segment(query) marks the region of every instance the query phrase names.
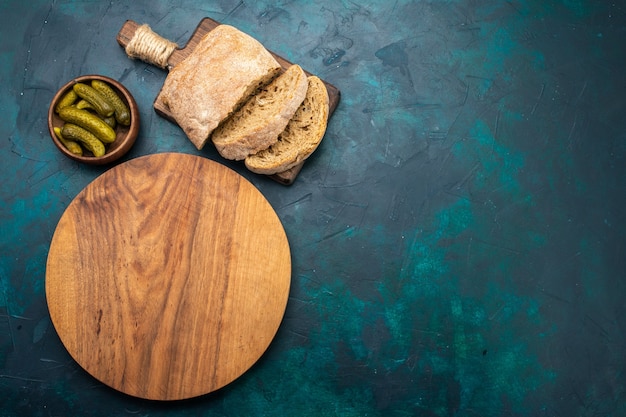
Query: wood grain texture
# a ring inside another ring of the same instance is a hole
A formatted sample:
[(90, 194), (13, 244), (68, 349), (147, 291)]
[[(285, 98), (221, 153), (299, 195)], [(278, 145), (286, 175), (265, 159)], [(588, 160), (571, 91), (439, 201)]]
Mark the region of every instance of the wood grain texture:
[(168, 400), (184, 399), (208, 393), (229, 384), (253, 365), (268, 347), (280, 324), (287, 302), (291, 276), (291, 263), (288, 241), (279, 219), (267, 201), (247, 180), (228, 168), (202, 157), (168, 153), (141, 157), (119, 165), (94, 180), (70, 204), (60, 220), (51, 243), (46, 270), (46, 293), (51, 319), (63, 343), (72, 356), (85, 370), (104, 383), (127, 394), (147, 399)]
[[(201, 39), (209, 32), (221, 23), (209, 18), (204, 18), (198, 25), (184, 47), (175, 49), (168, 60), (168, 68), (171, 69), (191, 54)], [(131, 20), (127, 20), (120, 30), (117, 36), (117, 40), (120, 45), (125, 48), (133, 36), (139, 24)], [(301, 170), (306, 161), (284, 172), (269, 176), (277, 181), (286, 185), (292, 184)], [(327, 88), (329, 99), (329, 118), (332, 116), (340, 100), (340, 90), (336, 87), (326, 81), (322, 80)], [(169, 120), (175, 124), (176, 122), (168, 108), (160, 99), (160, 93), (154, 101), (153, 106), (157, 114)], [(285, 69), (293, 64), (270, 50), (269, 51), (280, 64)], [(313, 74), (305, 70), (308, 76)]]

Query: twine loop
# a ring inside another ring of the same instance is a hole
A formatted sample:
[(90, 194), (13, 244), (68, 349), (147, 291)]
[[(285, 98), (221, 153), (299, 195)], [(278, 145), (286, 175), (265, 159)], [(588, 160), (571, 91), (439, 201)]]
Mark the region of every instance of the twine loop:
[(133, 59), (137, 59), (154, 64), (164, 69), (168, 64), (168, 59), (172, 53), (177, 47), (177, 44), (164, 38), (152, 31), (148, 24), (138, 26), (133, 36), (128, 43), (125, 49), (128, 56)]

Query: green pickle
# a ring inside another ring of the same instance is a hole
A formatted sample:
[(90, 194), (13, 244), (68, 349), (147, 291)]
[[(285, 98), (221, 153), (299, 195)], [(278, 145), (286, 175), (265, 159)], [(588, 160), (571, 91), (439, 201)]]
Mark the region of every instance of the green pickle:
[(64, 107), (59, 113), (59, 117), (66, 122), (75, 124), (87, 130), (94, 135), (101, 141), (105, 143), (110, 143), (114, 142), (116, 138), (116, 134), (115, 130), (99, 117), (86, 110), (80, 109), (73, 107)]
[(97, 80), (92, 80), (91, 85), (95, 90), (102, 94), (102, 96), (114, 107), (114, 114), (117, 122), (123, 125), (128, 126), (130, 123), (130, 111), (128, 107), (121, 98), (109, 84), (103, 81)]
[(117, 125), (117, 124), (116, 120), (114, 116), (108, 116), (110, 117), (102, 118), (102, 119), (104, 122), (112, 128), (115, 129)]
[(73, 105), (79, 96), (76, 93), (73, 89), (70, 89), (63, 95), (57, 104), (55, 108), (55, 112), (58, 113), (62, 108)]
[(70, 140), (81, 142), (85, 148), (91, 152), (96, 157), (102, 157), (106, 152), (105, 146), (97, 137), (87, 130), (77, 125), (70, 123), (65, 123), (62, 128), (61, 131), (62, 136)]
[(95, 110), (91, 104), (91, 103), (84, 99), (80, 99), (76, 104), (76, 108), (81, 109), (93, 109)]
[(76, 155), (83, 156), (83, 150), (79, 143), (71, 140), (66, 139), (63, 135), (60, 127), (54, 127), (53, 129), (56, 136), (67, 149), (72, 153)]
[(100, 115), (104, 117), (108, 117), (114, 114), (115, 109), (103, 95), (92, 87), (84, 83), (78, 83), (74, 84), (73, 89), (79, 97), (89, 102), (95, 111)]

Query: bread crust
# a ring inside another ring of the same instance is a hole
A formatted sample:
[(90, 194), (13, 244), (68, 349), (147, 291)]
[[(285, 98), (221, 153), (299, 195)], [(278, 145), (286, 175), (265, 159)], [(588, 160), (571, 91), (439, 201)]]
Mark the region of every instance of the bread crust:
[(271, 175), (287, 171), (307, 159), (317, 148), (323, 139), (327, 126), (329, 114), (329, 101), (328, 92), (322, 80), (315, 76), (309, 76), (307, 95), (284, 130), (279, 136), (277, 142), (268, 148), (245, 158), (245, 165), (250, 171), (260, 174)]
[(198, 150), (203, 149), (212, 131), (225, 119), (239, 107), (261, 86), (265, 85), (278, 75), (281, 69), (280, 65), (264, 46), (254, 38), (229, 25), (219, 25), (202, 38), (192, 53), (172, 69), (166, 79), (158, 98), (167, 106), (175, 120)]
[(218, 126), (210, 137), (222, 157), (233, 160), (241, 160), (252, 154), (267, 148), (278, 140), (279, 134), (283, 131), (306, 96), (308, 85), (307, 75), (299, 65), (293, 64), (283, 73), (251, 98), (228, 119)]

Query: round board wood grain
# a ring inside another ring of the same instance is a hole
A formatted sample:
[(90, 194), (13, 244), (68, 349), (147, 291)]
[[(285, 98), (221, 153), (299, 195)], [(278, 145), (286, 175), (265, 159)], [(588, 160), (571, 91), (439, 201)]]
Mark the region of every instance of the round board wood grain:
[(261, 357), (276, 334), (286, 308), (291, 278), (291, 261), (288, 241), (280, 220), (268, 202), (252, 184), (229, 168), (199, 156), (167, 153), (141, 157), (124, 163), (102, 174), (77, 195), (61, 217), (51, 242), (46, 269), (46, 295), (51, 319), (64, 345), (74, 359), (90, 374), (107, 385), (129, 395), (156, 400), (179, 400), (206, 394), (222, 387), (239, 377)]

